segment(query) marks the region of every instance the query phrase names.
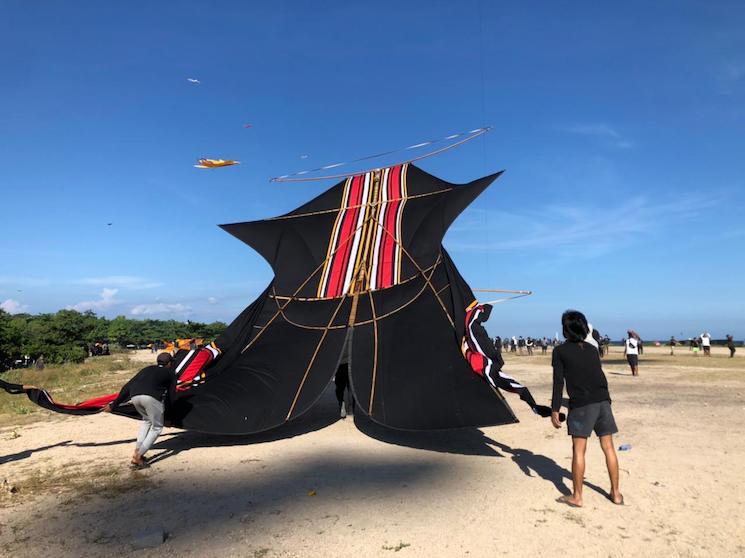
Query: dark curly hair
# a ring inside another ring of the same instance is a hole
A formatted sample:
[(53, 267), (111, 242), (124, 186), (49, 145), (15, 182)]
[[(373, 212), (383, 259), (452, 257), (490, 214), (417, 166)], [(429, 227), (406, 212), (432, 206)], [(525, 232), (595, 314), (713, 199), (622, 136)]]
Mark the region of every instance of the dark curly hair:
[(562, 314), (561, 323), (562, 321), (563, 335), (568, 341), (577, 342), (583, 341), (587, 336), (589, 332), (589, 326), (586, 317), (581, 312), (574, 310), (567, 310)]

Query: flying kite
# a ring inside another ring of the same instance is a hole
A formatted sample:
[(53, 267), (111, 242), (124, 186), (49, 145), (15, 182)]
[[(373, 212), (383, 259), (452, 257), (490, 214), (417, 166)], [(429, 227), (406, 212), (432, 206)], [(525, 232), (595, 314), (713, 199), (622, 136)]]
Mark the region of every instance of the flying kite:
[[(347, 361), (351, 388), (360, 410), (382, 425), (405, 430), (427, 430), (487, 426), (518, 422), (500, 391), (501, 386), (517, 393), (542, 415), (526, 388), (510, 377), (496, 375), (498, 365), (480, 348), (478, 328), (473, 327), (483, 310), (442, 244), (443, 235), (460, 213), (502, 173), (497, 173), (463, 185), (450, 184), (408, 163), (348, 177), (289, 214), (263, 220), (222, 225), (223, 229), (255, 249), (270, 263), (275, 275), (263, 293), (235, 319), (212, 344), (181, 357), (165, 418), (178, 427), (211, 433), (242, 434), (264, 431), (299, 417), (313, 406), (330, 382), (343, 359)], [(43, 389), (0, 382), (0, 386), (12, 393), (25, 393), (36, 403), (51, 410), (75, 414), (93, 414), (118, 395), (113, 394), (74, 405), (60, 405)], [(125, 406), (115, 411), (122, 415), (138, 417), (134, 409)]]
[(187, 81), (193, 84), (201, 84), (201, 81), (197, 79), (193, 78), (187, 78)]
[(231, 166), (240, 164), (240, 162), (235, 160), (211, 159), (203, 158), (198, 160), (197, 164), (194, 165), (195, 168), (215, 168)]
[(247, 123), (242, 127), (247, 128), (251, 128), (253, 124)]

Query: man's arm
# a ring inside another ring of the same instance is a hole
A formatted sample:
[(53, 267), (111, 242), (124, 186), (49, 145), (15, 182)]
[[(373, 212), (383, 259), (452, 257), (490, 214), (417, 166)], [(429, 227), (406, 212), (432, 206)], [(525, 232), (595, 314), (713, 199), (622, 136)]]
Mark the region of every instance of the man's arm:
[(551, 414), (551, 421), (553, 426), (557, 429), (561, 428), (561, 424), (562, 418), (559, 413), (561, 406), (564, 387), (564, 367), (558, 351), (554, 350), (552, 356), (553, 378), (553, 382)]
[(552, 412), (558, 413), (561, 408), (564, 385), (564, 366), (558, 351), (555, 350), (552, 355), (553, 379), (552, 402)]
[(118, 395), (116, 399), (106, 406), (111, 410), (107, 411), (104, 409), (107, 412), (109, 412), (126, 401), (131, 397), (129, 387), (131, 381), (123, 386)]

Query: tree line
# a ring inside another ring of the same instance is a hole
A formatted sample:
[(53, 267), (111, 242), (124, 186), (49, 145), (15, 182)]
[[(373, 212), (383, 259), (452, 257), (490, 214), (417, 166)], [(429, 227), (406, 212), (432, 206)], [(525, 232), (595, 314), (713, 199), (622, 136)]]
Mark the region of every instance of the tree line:
[(186, 321), (146, 319), (136, 320), (121, 316), (110, 320), (89, 311), (83, 313), (73, 310), (61, 310), (55, 313), (39, 314), (10, 314), (0, 309), (0, 370), (10, 367), (15, 360), (27, 355), (34, 359), (42, 355), (47, 363), (80, 362), (88, 355), (89, 344), (104, 342), (126, 348), (128, 344), (141, 345), (179, 338), (198, 338), (213, 339), (225, 330), (226, 324), (222, 322), (205, 323)]

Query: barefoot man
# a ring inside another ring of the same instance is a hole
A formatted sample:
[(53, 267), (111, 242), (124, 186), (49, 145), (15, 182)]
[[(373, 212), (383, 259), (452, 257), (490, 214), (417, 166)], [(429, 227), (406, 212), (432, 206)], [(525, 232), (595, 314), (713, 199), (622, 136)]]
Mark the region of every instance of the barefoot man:
[(562, 503), (575, 507), (583, 506), (583, 487), (587, 441), (593, 430), (599, 438), (601, 447), (604, 454), (611, 484), (610, 497), (614, 504), (623, 505), (623, 497), (619, 490), (619, 469), (612, 436), (618, 431), (612, 412), (607, 380), (602, 370), (598, 350), (585, 341), (589, 328), (585, 315), (577, 311), (569, 310), (562, 315), (563, 334), (567, 341), (554, 349), (552, 360), (553, 374), (552, 423), (555, 428), (561, 428), (559, 414), (565, 382), (569, 400), (569, 413), (567, 419), (568, 434), (572, 436), (573, 448), (572, 468), (573, 494), (559, 499)]

